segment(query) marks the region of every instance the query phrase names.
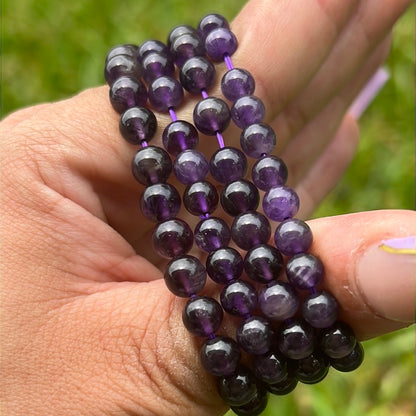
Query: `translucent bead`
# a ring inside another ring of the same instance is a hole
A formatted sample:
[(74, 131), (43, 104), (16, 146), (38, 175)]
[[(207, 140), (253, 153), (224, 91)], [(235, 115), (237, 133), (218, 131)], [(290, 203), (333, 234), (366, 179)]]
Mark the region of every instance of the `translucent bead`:
[(310, 247), (312, 243), (313, 237), (310, 227), (304, 221), (293, 218), (292, 219), (288, 219), (280, 223), (276, 229), (274, 237), (275, 245), (284, 255), (291, 256), (297, 254), (306, 252)]
[(265, 116), (265, 108), (263, 103), (258, 97), (250, 95), (241, 97), (235, 101), (230, 110), (232, 119), (237, 126), (243, 129), (247, 127), (252, 124), (262, 122)]
[(221, 205), (226, 213), (232, 216), (235, 216), (241, 213), (254, 210), (258, 207), (259, 201), (259, 193), (254, 184), (244, 179), (240, 179), (228, 184), (221, 192), (220, 199)]
[(222, 322), (223, 316), (223, 311), (220, 304), (212, 298), (205, 296), (199, 296), (189, 299), (183, 311), (182, 317), (184, 325), (190, 333), (199, 337), (207, 337), (215, 333), (219, 328)]
[(312, 254), (302, 253), (294, 256), (288, 260), (286, 267), (286, 274), (289, 281), (296, 288), (305, 290), (310, 289), (318, 285), (321, 281), (323, 276), (324, 270), (322, 262)]
[(364, 350), (360, 342), (356, 342), (355, 346), (351, 353), (342, 358), (336, 359), (330, 359), (330, 363), (332, 367), (339, 371), (344, 372), (349, 372), (353, 371), (359, 367), (362, 363), (364, 359)]
[(239, 98), (244, 96), (253, 94), (255, 87), (255, 82), (253, 77), (247, 70), (238, 68), (233, 68), (225, 73), (221, 81), (221, 89), (224, 97), (233, 102)]
[(166, 55), (161, 53), (151, 52), (144, 57), (142, 63), (143, 77), (146, 83), (150, 84), (157, 78), (162, 76), (166, 76), (173, 77), (175, 69), (173, 62), (170, 57)]
[(213, 30), (217, 28), (221, 27), (229, 29), (229, 25), (227, 20), (222, 16), (218, 14), (212, 13), (203, 17), (200, 21), (197, 28), (199, 36), (204, 40), (208, 34)]
[(335, 359), (339, 359), (344, 357), (350, 354), (353, 350), (356, 344), (356, 339), (353, 331), (346, 323), (338, 321), (330, 328), (328, 328), (322, 331), (320, 335), (320, 346), (323, 352), (329, 357)]
[(147, 99), (147, 91), (143, 83), (138, 79), (130, 78), (132, 77), (119, 77), (112, 85), (110, 88), (109, 95), (111, 105), (118, 113), (122, 113), (131, 107), (140, 107), (145, 106)]
[(283, 268), (283, 259), (279, 251), (275, 248), (267, 244), (259, 244), (248, 251), (244, 259), (244, 268), (249, 278), (258, 283), (268, 283), (278, 278)]
[(278, 348), (282, 354), (291, 359), (300, 359), (305, 358), (313, 352), (315, 342), (313, 329), (310, 325), (303, 321), (297, 320), (283, 323), (278, 330), (277, 337)]
[(224, 184), (229, 183), (242, 178), (246, 175), (247, 169), (247, 161), (246, 157), (242, 151), (236, 148), (230, 147), (225, 147), (217, 150), (212, 156), (209, 163), (210, 172), (214, 179), (220, 183)]
[(305, 358), (295, 361), (295, 365), (294, 374), (297, 380), (305, 384), (315, 384), (321, 381), (325, 378), (328, 373), (329, 367), (329, 361), (327, 357), (315, 350), (312, 354)]
[(288, 176), (288, 169), (283, 160), (275, 156), (267, 156), (258, 160), (254, 165), (252, 169), (252, 179), (255, 185), (260, 189), (266, 191), (274, 187), (282, 185), (286, 183)]
[(119, 78), (123, 76), (129, 76), (135, 78), (140, 78), (141, 74), (141, 68), (136, 59), (133, 57), (126, 55), (115, 55), (105, 63), (104, 76), (106, 81), (110, 86)]
[(191, 249), (193, 242), (193, 234), (191, 229), (188, 224), (181, 220), (176, 218), (159, 223), (154, 230), (152, 240), (155, 251), (161, 256), (167, 258), (172, 258), (186, 254)]
[(170, 49), (172, 55), (176, 64), (179, 68), (189, 59), (195, 56), (202, 56), (205, 54), (205, 50), (204, 45), (200, 37), (196, 33), (185, 33), (175, 38), (171, 44)]
[(302, 314), (305, 320), (311, 325), (316, 328), (326, 328), (331, 326), (337, 320), (338, 312), (338, 303), (334, 296), (327, 292), (321, 290), (321, 292), (310, 294), (304, 301), (302, 307)]
[(230, 112), (226, 103), (221, 99), (214, 97), (209, 97), (199, 101), (194, 109), (193, 116), (194, 123), (198, 130), (207, 135), (216, 135), (217, 132), (223, 132), (228, 127), (230, 120)]
[(171, 260), (166, 267), (164, 278), (166, 284), (169, 290), (175, 295), (181, 297), (189, 297), (196, 294), (202, 290), (206, 281), (206, 272), (204, 267), (198, 259), (189, 255), (185, 255)]
[(278, 352), (274, 351), (271, 351), (263, 355), (258, 355), (253, 357), (253, 369), (254, 373), (259, 379), (268, 384), (274, 384), (283, 381), (287, 378), (288, 374), (288, 366), (287, 359)]
[(257, 294), (255, 288), (250, 284), (242, 280), (237, 280), (227, 285), (222, 289), (220, 297), (221, 304), (225, 311), (233, 315), (242, 316), (246, 316), (254, 311), (257, 305)]
[(162, 42), (158, 40), (154, 40), (152, 39), (146, 41), (141, 44), (138, 50), (138, 57), (141, 61), (147, 56), (150, 54), (155, 53), (162, 54), (166, 56), (168, 56), (170, 52), (169, 53), (169, 48)]
[(171, 77), (167, 76), (163, 76), (154, 80), (149, 87), (148, 92), (148, 96), (150, 104), (158, 111), (167, 112), (171, 107), (174, 108), (178, 107), (182, 103), (183, 97), (183, 91), (182, 87), (179, 82), (175, 79)]
[(170, 48), (174, 40), (179, 37), (185, 34), (192, 34), (197, 35), (197, 30), (194, 28), (188, 25), (180, 25), (175, 27), (169, 32), (168, 39), (167, 43), (169, 48)]
[(208, 162), (205, 157), (202, 153), (194, 149), (188, 149), (178, 154), (174, 162), (173, 168), (175, 175), (180, 182), (186, 185), (189, 185), (195, 182), (204, 180), (208, 172)]
[(183, 200), (185, 207), (191, 214), (196, 215), (201, 215), (210, 214), (217, 208), (219, 200), (218, 194), (216, 189), (210, 182), (204, 181), (199, 181), (187, 186), (184, 192), (183, 196)]
[(240, 138), (240, 144), (242, 149), (247, 156), (254, 158), (259, 158), (265, 155), (269, 155), (273, 150), (276, 144), (276, 136), (272, 128), (268, 125), (264, 123), (256, 123), (249, 126), (242, 131)]
[(210, 278), (217, 283), (221, 284), (225, 284), (240, 277), (243, 270), (243, 259), (238, 251), (230, 247), (225, 247), (211, 252), (206, 261), (206, 269)]
[(296, 215), (299, 209), (299, 198), (296, 192), (291, 188), (284, 186), (278, 186), (268, 190), (263, 198), (262, 204), (265, 214), (272, 220), (281, 222)]
[(211, 87), (215, 79), (216, 72), (212, 63), (203, 57), (197, 56), (189, 59), (182, 66), (179, 74), (181, 83), (185, 90), (191, 93), (196, 94), (200, 93), (203, 89), (206, 90)]
[(130, 58), (137, 59), (138, 47), (137, 45), (129, 44), (123, 44), (121, 45), (117, 45), (111, 48), (108, 52), (105, 59), (106, 64), (109, 60), (115, 56), (120, 55), (126, 55), (130, 57)]
[(195, 228), (194, 233), (194, 240), (197, 246), (202, 250), (208, 253), (215, 250), (228, 246), (231, 239), (231, 232), (226, 222), (219, 218), (213, 217), (209, 217), (211, 218), (204, 219), (199, 222)]
[(205, 47), (207, 55), (214, 61), (219, 62), (223, 60), (226, 54), (230, 56), (236, 51), (238, 44), (237, 38), (235, 36), (230, 30), (224, 27), (220, 27), (213, 30), (206, 36), (205, 41)]
[(121, 134), (125, 140), (132, 144), (139, 145), (143, 141), (149, 142), (153, 138), (157, 128), (157, 121), (155, 116), (152, 111), (149, 110), (144, 107), (131, 107), (124, 112), (120, 118), (119, 127)]
[(182, 151), (195, 148), (197, 145), (199, 140), (199, 136), (197, 131), (194, 126), (190, 123), (182, 120), (172, 121), (163, 131), (162, 138), (163, 144), (166, 149), (172, 156), (176, 156)]
[(285, 379), (280, 382), (272, 384), (266, 384), (266, 387), (272, 394), (281, 396), (282, 395), (286, 395), (293, 391), (296, 387), (298, 383), (297, 378), (291, 375), (288, 375)]
[(250, 354), (258, 355), (267, 353), (271, 348), (274, 335), (271, 325), (265, 318), (258, 316), (253, 316), (243, 321), (238, 327), (236, 334), (237, 341), (241, 348)]
[(265, 387), (259, 384), (257, 387), (257, 391), (256, 394), (247, 404), (239, 406), (231, 406), (231, 410), (238, 416), (260, 416), (267, 406), (268, 402), (268, 392)]

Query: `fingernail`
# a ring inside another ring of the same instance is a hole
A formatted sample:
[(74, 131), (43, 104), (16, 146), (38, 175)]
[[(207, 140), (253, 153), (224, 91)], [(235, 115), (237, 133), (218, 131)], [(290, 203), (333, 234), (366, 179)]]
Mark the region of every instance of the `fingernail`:
[(378, 315), (391, 320), (406, 322), (415, 322), (416, 288), (416, 245), (415, 236), (384, 240), (377, 244), (369, 247), (357, 265), (357, 281), (362, 294), (371, 310)]

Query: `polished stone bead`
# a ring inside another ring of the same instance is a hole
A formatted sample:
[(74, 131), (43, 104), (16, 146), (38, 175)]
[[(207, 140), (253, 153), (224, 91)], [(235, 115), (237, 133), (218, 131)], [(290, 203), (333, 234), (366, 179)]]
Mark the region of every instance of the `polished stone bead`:
[(179, 68), (189, 59), (195, 56), (202, 56), (205, 54), (205, 50), (204, 45), (200, 37), (196, 33), (185, 33), (175, 38), (172, 42), (170, 48), (171, 53), (176, 64)]
[(149, 87), (148, 91), (148, 95), (149, 101), (153, 108), (155, 108), (157, 111), (166, 112), (171, 108), (176, 108), (182, 103), (183, 97), (183, 90), (181, 84), (175, 79), (171, 77), (167, 76), (162, 76), (155, 79)]
[(180, 81), (184, 89), (191, 93), (196, 94), (201, 93), (202, 90), (208, 90), (212, 86), (215, 79), (216, 72), (213, 64), (204, 57), (197, 56), (189, 59), (184, 63), (180, 70), (179, 77), (180, 75)]
[(280, 382), (272, 384), (266, 384), (266, 387), (270, 393), (280, 396), (282, 395), (286, 395), (293, 391), (296, 387), (298, 383), (297, 378), (291, 375), (288, 375), (285, 379)]
[(250, 354), (258, 355), (266, 353), (271, 350), (274, 333), (269, 321), (262, 317), (258, 316), (252, 316), (241, 322), (237, 329), (236, 335), (237, 341), (243, 350)]
[(121, 116), (119, 124), (119, 129), (121, 134), (125, 140), (132, 144), (139, 145), (144, 141), (148, 142), (153, 138), (157, 128), (157, 121), (153, 112), (144, 107), (131, 107), (124, 112)]
[(320, 291), (322, 292), (313, 293), (305, 298), (302, 305), (302, 314), (305, 320), (311, 325), (316, 328), (326, 328), (331, 326), (337, 320), (338, 312), (338, 303), (334, 296), (325, 291)]
[(170, 48), (174, 40), (179, 37), (185, 34), (189, 34), (198, 35), (197, 30), (194, 28), (188, 25), (180, 25), (175, 27), (169, 32), (167, 44), (169, 48)]
[(359, 367), (362, 363), (364, 359), (364, 350), (360, 342), (356, 342), (355, 346), (351, 353), (342, 358), (336, 359), (330, 359), (331, 366), (337, 370), (343, 372), (349, 372), (353, 371)]
[(214, 97), (209, 97), (199, 101), (194, 109), (193, 116), (194, 123), (198, 130), (207, 135), (216, 135), (217, 132), (223, 132), (228, 127), (230, 120), (230, 111), (226, 103), (222, 99)]
[(233, 68), (226, 72), (222, 78), (221, 83), (221, 89), (224, 97), (233, 102), (239, 98), (244, 96), (253, 94), (255, 87), (255, 82), (253, 77), (247, 70), (238, 68)]
[(268, 190), (263, 198), (262, 204), (265, 214), (272, 220), (280, 222), (295, 216), (299, 209), (299, 198), (296, 192), (291, 188), (284, 186), (278, 186)]
[(298, 289), (306, 290), (317, 286), (321, 281), (323, 276), (324, 270), (322, 262), (314, 255), (305, 253), (301, 253), (294, 256), (288, 260), (286, 267), (286, 274), (289, 281), (292, 285)]
[(135, 58), (127, 55), (115, 55), (110, 59), (106, 62), (104, 70), (104, 76), (107, 84), (111, 86), (117, 79), (123, 76), (129, 76), (135, 78), (140, 78), (141, 74), (141, 67)]
[(291, 256), (297, 254), (306, 252), (311, 246), (313, 239), (312, 231), (305, 221), (293, 218), (292, 219), (288, 219), (280, 223), (276, 229), (274, 237), (275, 245), (284, 255)]
[(210, 214), (216, 209), (218, 205), (219, 199), (218, 193), (214, 185), (207, 181), (199, 181), (187, 186), (184, 192), (183, 197), (184, 206), (191, 214), (196, 215), (203, 215)]
[(267, 406), (268, 402), (268, 392), (264, 386), (258, 383), (256, 395), (250, 401), (244, 405), (238, 406), (231, 406), (231, 410), (238, 416), (260, 416)]
[(202, 153), (194, 149), (188, 149), (178, 154), (174, 162), (173, 168), (176, 177), (182, 184), (189, 185), (195, 182), (204, 180), (208, 172), (208, 162), (205, 157)]
[(312, 327), (304, 321), (298, 320), (290, 320), (292, 321), (283, 323), (278, 330), (277, 337), (278, 348), (282, 354), (291, 359), (300, 359), (305, 358), (313, 352), (315, 342), (314, 331)]
[(356, 339), (353, 330), (345, 323), (338, 320), (332, 327), (322, 330), (320, 337), (320, 346), (323, 352), (329, 357), (335, 359), (339, 359), (344, 357), (350, 354), (353, 350), (356, 344)]
[(204, 219), (199, 222), (195, 228), (194, 233), (194, 240), (197, 246), (202, 250), (208, 253), (217, 249), (227, 247), (231, 239), (231, 233), (230, 229), (228, 225), (225, 221), (220, 218), (210, 217), (211, 218)]
[(217, 283), (221, 284), (225, 284), (240, 277), (243, 270), (243, 259), (238, 251), (231, 247), (226, 247), (214, 251), (210, 253), (206, 261), (206, 269), (210, 278)]
[(276, 156), (267, 156), (258, 160), (254, 165), (252, 169), (252, 179), (254, 184), (260, 189), (266, 191), (274, 187), (282, 185), (286, 183), (288, 176), (288, 169), (283, 160)]
[(162, 42), (158, 40), (155, 40), (151, 39), (146, 41), (141, 44), (138, 50), (138, 56), (139, 60), (143, 61), (144, 58), (150, 54), (155, 53), (162, 54), (166, 56), (169, 56), (169, 48)]
[(138, 79), (125, 76), (119, 78), (111, 85), (109, 93), (110, 102), (113, 107), (118, 113), (122, 113), (131, 107), (140, 107), (145, 106), (147, 99), (147, 90), (143, 83)]
[(235, 101), (230, 110), (232, 119), (237, 126), (243, 129), (247, 127), (252, 124), (262, 122), (265, 116), (265, 108), (263, 103), (258, 97), (251, 95), (241, 97)]
[(217, 28), (222, 27), (229, 29), (229, 23), (224, 17), (220, 15), (215, 13), (211, 13), (203, 17), (200, 21), (197, 28), (198, 33), (202, 39), (205, 39), (208, 34), (213, 30)]
[(258, 283), (267, 283), (278, 278), (283, 268), (283, 259), (279, 251), (275, 248), (267, 244), (259, 244), (248, 251), (244, 260), (244, 267), (247, 274), (252, 280)]
[(148, 54), (143, 58), (142, 62), (143, 78), (147, 84), (151, 84), (156, 78), (163, 76), (173, 77), (175, 69), (172, 59), (166, 55), (161, 53), (152, 52)]
[(240, 138), (240, 144), (242, 149), (247, 156), (254, 158), (259, 158), (265, 155), (269, 155), (273, 150), (276, 144), (276, 136), (272, 128), (268, 125), (264, 123), (256, 123), (249, 126), (242, 131)]
[(221, 27), (214, 29), (206, 36), (205, 41), (205, 47), (207, 55), (214, 61), (219, 62), (223, 60), (225, 55), (232, 56), (237, 49), (238, 43), (236, 36), (228, 29), (224, 27)]
[(226, 213), (232, 216), (235, 216), (241, 213), (257, 209), (259, 202), (259, 192), (253, 183), (244, 179), (240, 179), (228, 184), (222, 191), (220, 195), (220, 199), (221, 205)]
[(105, 61), (106, 63), (112, 58), (115, 56), (122, 55), (126, 55), (135, 60), (137, 59), (138, 50), (138, 46), (133, 44), (124, 44), (120, 45), (117, 45), (111, 48), (108, 52), (106, 56)]
[(186, 121), (181, 120), (177, 120), (170, 123), (164, 130), (162, 134), (162, 138), (163, 144), (165, 148), (172, 156), (176, 156), (182, 151), (189, 149), (194, 149), (197, 145), (199, 140), (199, 136), (197, 131), (194, 126), (190, 123)]
[(253, 369), (254, 373), (259, 379), (268, 384), (272, 384), (281, 382), (285, 380), (288, 376), (288, 360), (277, 351), (271, 351), (267, 353), (262, 355), (258, 355), (253, 357)]
[(217, 150), (212, 156), (209, 163), (210, 172), (214, 179), (220, 183), (224, 184), (229, 183), (242, 178), (246, 175), (247, 169), (247, 158), (241, 150), (231, 147), (224, 147)]
[(224, 287), (221, 292), (220, 297), (221, 304), (225, 311), (233, 315), (242, 316), (246, 316), (254, 311), (257, 305), (257, 296), (255, 288), (249, 283), (242, 280), (237, 280), (225, 286)]
[(329, 367), (329, 361), (327, 357), (323, 354), (318, 351), (314, 351), (313, 353), (302, 359), (294, 361), (295, 366), (294, 370), (294, 374), (297, 380), (305, 384), (315, 384), (321, 381), (325, 378), (328, 373)]

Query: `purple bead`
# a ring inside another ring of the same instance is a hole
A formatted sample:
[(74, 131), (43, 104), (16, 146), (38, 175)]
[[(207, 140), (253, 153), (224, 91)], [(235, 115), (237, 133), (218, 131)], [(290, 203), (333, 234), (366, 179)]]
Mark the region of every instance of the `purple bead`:
[(252, 211), (238, 215), (234, 220), (231, 227), (231, 233), (233, 241), (241, 248), (244, 250), (249, 250), (255, 245), (267, 243), (269, 241), (271, 233), (271, 227), (266, 217), (258, 212)]
[(201, 91), (209, 89), (212, 85), (215, 79), (216, 72), (212, 63), (203, 57), (198, 56), (188, 59), (182, 66), (179, 74), (181, 83), (184, 89), (191, 93), (196, 94), (201, 93)]
[(304, 221), (293, 218), (292, 219), (288, 219), (279, 224), (275, 232), (274, 239), (276, 247), (285, 255), (290, 256), (297, 254), (306, 252), (311, 246), (313, 238), (312, 232), (309, 226)]
[(199, 181), (187, 186), (184, 192), (183, 196), (183, 200), (185, 207), (191, 214), (196, 215), (203, 215), (210, 214), (217, 208), (219, 200), (218, 194), (216, 188), (210, 182), (204, 181)]
[(244, 260), (244, 267), (247, 274), (252, 280), (258, 283), (267, 283), (278, 278), (283, 268), (283, 259), (279, 251), (275, 248), (267, 244), (259, 244), (248, 251)]
[(250, 354), (258, 355), (267, 353), (271, 348), (274, 335), (271, 325), (265, 318), (257, 316), (253, 316), (243, 321), (238, 327), (236, 334), (237, 341), (241, 348)]
[(193, 149), (188, 149), (178, 154), (174, 162), (173, 168), (175, 175), (180, 182), (186, 185), (189, 185), (195, 182), (204, 180), (208, 172), (208, 163), (204, 155), (198, 151)]
[(252, 179), (254, 184), (260, 189), (266, 191), (274, 187), (282, 185), (286, 183), (288, 176), (288, 171), (287, 167), (283, 161), (279, 158), (275, 156), (267, 156), (258, 160), (254, 165), (252, 169)]
[(213, 339), (208, 339), (203, 345), (200, 352), (201, 362), (207, 372), (215, 376), (227, 376), (233, 374), (239, 364), (241, 355), (240, 349), (237, 343), (231, 338), (221, 336), (217, 336)]
[(328, 373), (329, 367), (329, 362), (328, 358), (321, 353), (314, 351), (312, 354), (305, 358), (296, 361), (295, 364), (294, 374), (298, 381), (307, 384), (315, 384), (321, 381), (325, 378)]
[(195, 33), (184, 33), (174, 39), (170, 46), (170, 50), (176, 64), (179, 68), (189, 59), (195, 56), (202, 56), (205, 54), (205, 50), (204, 45), (200, 37)]
[(335, 359), (339, 359), (351, 354), (356, 344), (356, 339), (353, 331), (346, 323), (339, 321), (334, 324), (331, 328), (328, 328), (322, 331), (320, 335), (320, 346), (323, 352), (329, 357)]
[(196, 294), (202, 290), (206, 281), (206, 272), (204, 267), (198, 259), (189, 255), (185, 255), (171, 260), (166, 267), (164, 278), (166, 284), (169, 290), (175, 295), (181, 297), (189, 297)]
[(171, 160), (167, 152), (162, 149), (163, 148), (152, 146), (148, 146), (142, 148), (137, 152), (132, 161), (132, 171), (133, 175), (138, 182), (146, 186), (149, 186), (153, 184), (166, 182), (169, 177), (172, 170), (172, 165)]
[(257, 387), (257, 391), (255, 396), (247, 403), (245, 405), (237, 406), (231, 406), (231, 410), (238, 416), (253, 416), (260, 415), (266, 409), (268, 402), (268, 392), (265, 387), (259, 384)]
[(175, 108), (179, 106), (182, 102), (183, 98), (183, 91), (182, 87), (179, 82), (175, 79), (171, 77), (167, 76), (163, 76), (154, 80), (149, 87), (148, 94), (149, 102), (157, 111), (166, 112), (171, 108)]
[(303, 254), (298, 254), (289, 259), (286, 266), (286, 274), (289, 281), (295, 288), (305, 290), (310, 289), (316, 286), (321, 282), (324, 270), (322, 262), (312, 254), (302, 253)]
[(152, 52), (146, 55), (142, 61), (143, 77), (146, 83), (150, 84), (157, 78), (162, 76), (166, 76), (173, 77), (175, 69), (173, 62), (168, 56), (161, 53)]
[(241, 147), (247, 156), (254, 158), (259, 158), (265, 155), (269, 155), (273, 150), (276, 144), (276, 136), (272, 128), (268, 125), (264, 123), (256, 123), (249, 126), (243, 130), (241, 134), (240, 141)]
[(253, 369), (254, 373), (259, 379), (268, 384), (278, 383), (285, 380), (288, 376), (288, 368), (287, 359), (277, 352), (271, 351), (266, 354), (253, 357)]
[(223, 311), (220, 304), (212, 298), (204, 296), (199, 296), (189, 299), (183, 311), (182, 317), (184, 325), (190, 333), (199, 337), (207, 337), (214, 334), (219, 328), (222, 322), (223, 316)]
[(242, 316), (246, 316), (254, 311), (257, 305), (257, 296), (255, 288), (249, 283), (242, 280), (237, 280), (225, 286), (221, 292), (220, 298), (221, 304), (225, 311), (233, 315)]
[(265, 114), (265, 108), (263, 102), (259, 98), (255, 96), (250, 95), (241, 97), (235, 101), (230, 110), (232, 119), (237, 126), (243, 129), (247, 127), (252, 124), (262, 122), (264, 118)]
[(140, 80), (125, 76), (117, 79), (112, 85), (109, 92), (110, 103), (117, 112), (121, 114), (129, 108), (134, 106), (140, 107), (145, 106), (147, 99), (147, 91), (144, 85)]
[(254, 210), (258, 207), (259, 201), (259, 193), (254, 184), (244, 179), (240, 179), (228, 184), (222, 191), (220, 197), (220, 201), (223, 208), (226, 213), (232, 216), (235, 216), (241, 213)]
[(129, 44), (125, 44), (121, 45), (117, 45), (111, 48), (108, 52), (106, 56), (105, 61), (106, 63), (112, 58), (115, 56), (122, 55), (126, 55), (135, 60), (137, 59), (138, 47), (137, 45)]
[(226, 222), (219, 218), (213, 217), (209, 217), (211, 218), (204, 219), (199, 222), (195, 228), (194, 233), (194, 240), (197, 246), (202, 250), (208, 253), (215, 250), (228, 246), (231, 239), (231, 232)]
[(182, 120), (178, 120), (171, 123), (165, 128), (163, 132), (162, 137), (163, 144), (166, 149), (171, 155), (176, 156), (182, 151), (195, 148), (197, 146), (199, 139), (198, 133), (194, 126), (190, 123)]
[(272, 394), (281, 396), (282, 395), (286, 395), (293, 391), (296, 387), (298, 383), (297, 379), (293, 376), (289, 374), (285, 379), (280, 382), (272, 384), (266, 384), (266, 387)]
[(229, 25), (227, 20), (222, 16), (218, 14), (212, 13), (203, 17), (200, 21), (197, 28), (199, 36), (204, 40), (208, 34), (213, 30), (217, 28), (221, 27), (229, 29)]
[(225, 147), (217, 150), (212, 156), (209, 163), (210, 172), (214, 179), (220, 183), (225, 184), (242, 178), (246, 175), (247, 169), (247, 161), (246, 157), (242, 151), (236, 148), (230, 147)]
[(222, 248), (211, 252), (206, 261), (206, 269), (210, 278), (217, 283), (222, 284), (226, 284), (233, 280), (237, 279), (241, 276), (243, 269), (243, 260), (238, 251), (230, 247)]
[(316, 328), (326, 328), (335, 323), (338, 315), (338, 303), (334, 296), (327, 292), (324, 291), (311, 294), (304, 300), (302, 307), (302, 314), (305, 320), (311, 325)]
[(153, 137), (157, 128), (157, 121), (153, 112), (143, 107), (131, 107), (123, 113), (120, 119), (119, 126), (120, 132), (125, 140), (132, 144), (138, 145), (144, 141), (149, 142)]
[(192, 34), (197, 35), (197, 30), (194, 28), (188, 25), (181, 25), (173, 28), (170, 32), (168, 36), (168, 41), (167, 43), (169, 48), (170, 48), (174, 40), (179, 37), (185, 34)]
[(115, 55), (105, 63), (104, 76), (106, 81), (110, 86), (119, 78), (123, 76), (129, 76), (135, 78), (140, 78), (141, 74), (141, 68), (136, 59), (133, 57), (126, 55)]
[(171, 185), (167, 183), (160, 183), (149, 186), (145, 189), (140, 202), (142, 212), (145, 217), (152, 221), (165, 221), (174, 217), (178, 214), (181, 204), (181, 199), (177, 190)]
[(226, 103), (221, 99), (214, 97), (209, 97), (199, 101), (194, 109), (193, 116), (194, 123), (198, 130), (207, 135), (216, 135), (217, 132), (223, 132), (228, 127), (230, 120), (230, 111)]
[(161, 256), (167, 258), (172, 258), (186, 254), (191, 249), (193, 242), (193, 234), (191, 229), (187, 223), (179, 219), (171, 219), (158, 224), (154, 230), (152, 240), (155, 251)]
[(332, 367), (339, 371), (344, 372), (349, 372), (353, 371), (359, 367), (362, 363), (364, 358), (364, 350), (360, 342), (356, 342), (355, 346), (351, 353), (342, 358), (336, 359), (330, 359), (330, 363)]
[(224, 27), (220, 27), (213, 30), (206, 36), (205, 41), (205, 47), (207, 55), (214, 61), (219, 62), (223, 60), (225, 55), (231, 56), (237, 50), (238, 42), (236, 36), (228, 29)]
[(295, 216), (299, 209), (299, 198), (296, 192), (291, 188), (284, 186), (278, 186), (268, 190), (263, 198), (262, 204), (265, 214), (272, 220), (280, 222)]
[(225, 73), (221, 81), (221, 89), (224, 97), (233, 102), (239, 98), (244, 96), (253, 94), (255, 87), (255, 82), (253, 77), (247, 70), (238, 68), (233, 68)]
[(315, 340), (314, 337), (314, 330), (310, 325), (303, 321), (297, 320), (283, 323), (279, 329), (277, 335), (277, 341), (280, 352), (290, 359), (300, 359), (305, 358), (313, 352)]
[(167, 46), (162, 42), (158, 40), (152, 40), (152, 39), (146, 41), (142, 43), (138, 49), (138, 59), (142, 61), (144, 58), (150, 54), (156, 53), (161, 54), (168, 56), (169, 54), (169, 50)]

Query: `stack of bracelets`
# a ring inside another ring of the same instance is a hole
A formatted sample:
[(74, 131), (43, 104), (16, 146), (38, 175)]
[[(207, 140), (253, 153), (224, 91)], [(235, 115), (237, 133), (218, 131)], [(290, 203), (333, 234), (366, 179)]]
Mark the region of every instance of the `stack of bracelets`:
[[(348, 325), (338, 320), (338, 303), (332, 294), (319, 288), (324, 272), (322, 262), (308, 251), (312, 243), (312, 231), (304, 221), (294, 218), (299, 208), (299, 199), (294, 190), (285, 185), (288, 174), (286, 166), (280, 158), (271, 155), (276, 143), (276, 137), (272, 128), (263, 122), (265, 111), (262, 101), (254, 95), (255, 83), (249, 71), (233, 67), (231, 57), (237, 48), (237, 40), (225, 18), (217, 14), (209, 14), (202, 19), (196, 29), (186, 25), (176, 27), (169, 34), (167, 44), (151, 39), (138, 46), (130, 44), (116, 46), (106, 55), (105, 78), (110, 87), (110, 100), (113, 107), (120, 115), (120, 132), (129, 143), (141, 146), (132, 160), (132, 173), (139, 183), (145, 186), (140, 203), (143, 216), (156, 223), (152, 238), (155, 251), (161, 256), (170, 260), (164, 273), (165, 284), (174, 295), (188, 299), (183, 311), (183, 323), (190, 333), (203, 339), (200, 355), (202, 365), (207, 372), (217, 377), (218, 393), (237, 415), (259, 415), (267, 404), (268, 393), (283, 395), (292, 391), (298, 383), (314, 384), (325, 378), (330, 366), (344, 373), (356, 369), (363, 361), (363, 348)], [(175, 111), (184, 100), (184, 91), (203, 96), (193, 111), (194, 124), (178, 119)], [(153, 112), (145, 107), (147, 100), (156, 111), (169, 113), (172, 121), (163, 131), (162, 139), (164, 148), (148, 145), (156, 133), (157, 121)], [(216, 71), (213, 63), (225, 62), (227, 70), (221, 81), (222, 94), (232, 104), (231, 109), (223, 99), (209, 96), (208, 92), (215, 80)], [(196, 148), (199, 138), (198, 131), (206, 135), (217, 137), (219, 147), (209, 160)], [(223, 321), (224, 312), (243, 318), (233, 338), (216, 334)], [(222, 134), (232, 120), (242, 130), (240, 139), (241, 149), (225, 146)], [(201, 294), (208, 276), (222, 287), (219, 301)], [(185, 210), (201, 218), (194, 230), (184, 221), (177, 217), (183, 200)], [(172, 170), (178, 181), (186, 186), (182, 199), (177, 189), (167, 182)], [(199, 259), (187, 254), (194, 244), (207, 255), (205, 266)], [(231, 227), (222, 219), (212, 215), (219, 204), (232, 219)], [(247, 157), (256, 159), (251, 171), (251, 182), (245, 178), (248, 168)], [(273, 238), (275, 245), (271, 245), (272, 230), (269, 219), (279, 223)], [(256, 210), (260, 200), (259, 190), (264, 191), (262, 202), (263, 214)], [(243, 271), (253, 283), (242, 279)], [(209, 173), (216, 185), (206, 179)], [(223, 186), (220, 195), (217, 190), (219, 183)], [(284, 269), (287, 279), (280, 277)], [(179, 82), (174, 76), (179, 72)]]

